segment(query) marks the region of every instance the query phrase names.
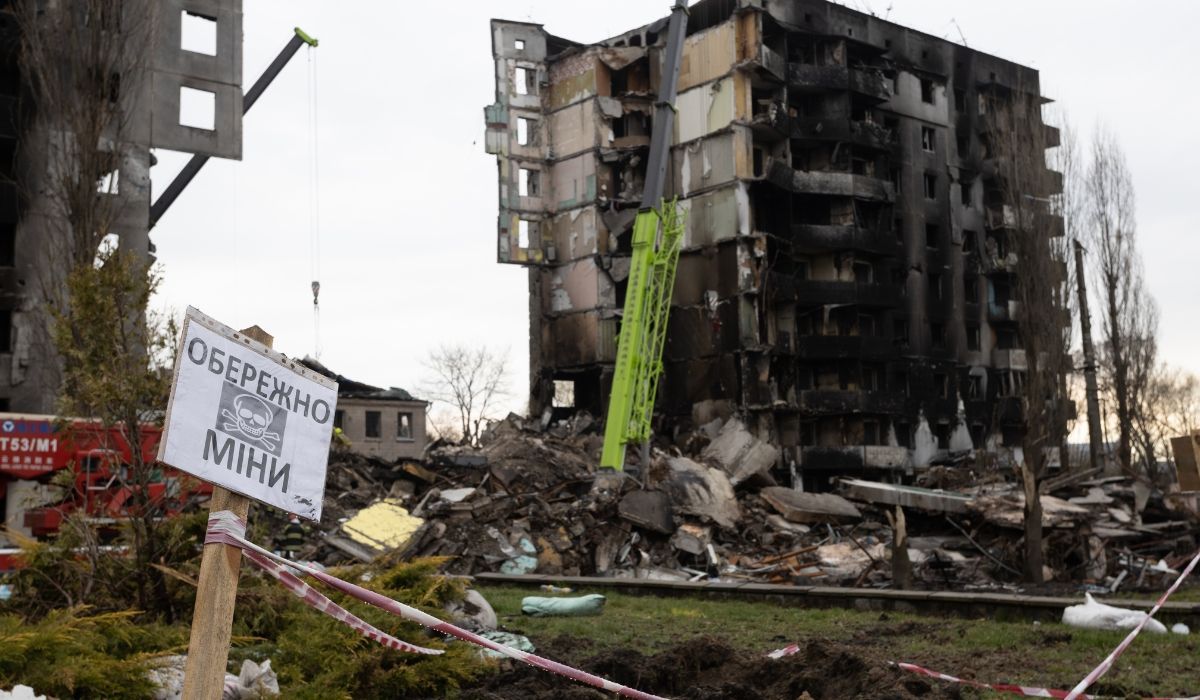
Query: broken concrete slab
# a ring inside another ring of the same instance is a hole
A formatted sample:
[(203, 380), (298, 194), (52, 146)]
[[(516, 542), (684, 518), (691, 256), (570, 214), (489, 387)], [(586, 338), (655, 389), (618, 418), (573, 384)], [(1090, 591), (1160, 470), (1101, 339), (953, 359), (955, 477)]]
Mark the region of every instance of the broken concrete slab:
[(683, 457), (676, 457), (667, 460), (670, 473), (666, 486), (676, 512), (708, 518), (720, 526), (726, 528), (734, 528), (742, 516), (732, 485), (725, 473), (718, 469), (711, 468)]
[(758, 474), (765, 473), (778, 462), (781, 453), (779, 448), (755, 437), (740, 420), (732, 419), (724, 424), (716, 437), (702, 452), (702, 457), (706, 460), (718, 464), (730, 478), (730, 483), (735, 486)]
[(619, 504), (618, 512), (621, 517), (639, 526), (664, 534), (671, 534), (675, 528), (671, 499), (668, 494), (660, 491), (650, 491), (638, 490), (626, 494)]
[(678, 550), (696, 556), (704, 554), (708, 545), (711, 541), (711, 528), (689, 523), (685, 523), (678, 528), (670, 540), (671, 545)]
[(970, 496), (960, 493), (853, 479), (842, 479), (841, 483), (844, 493), (851, 498), (872, 503), (894, 505), (941, 513), (961, 513), (967, 511), (967, 503), (971, 500)]
[(850, 522), (861, 519), (862, 515), (856, 507), (844, 498), (834, 494), (801, 492), (785, 487), (769, 487), (760, 491), (760, 496), (786, 519), (792, 522), (801, 523)]
[[(968, 510), (979, 514), (991, 523), (1004, 527), (1020, 529), (1024, 527), (1024, 495), (1018, 491), (1014, 490), (1009, 492), (977, 496), (968, 503)], [(1092, 512), (1089, 508), (1074, 504), (1054, 496), (1042, 495), (1040, 498), (1043, 512), (1042, 523), (1044, 527), (1072, 527), (1078, 522), (1086, 520), (1090, 517)]]

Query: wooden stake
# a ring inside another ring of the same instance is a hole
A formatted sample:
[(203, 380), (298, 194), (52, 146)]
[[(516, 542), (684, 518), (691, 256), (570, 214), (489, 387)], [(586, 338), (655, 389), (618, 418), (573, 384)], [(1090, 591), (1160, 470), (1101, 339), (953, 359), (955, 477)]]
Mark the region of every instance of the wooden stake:
[[(241, 560), (241, 548), (223, 544), (206, 544), (203, 549), (181, 700), (221, 700), (223, 693)], [(209, 508), (210, 512), (229, 510), (243, 520), (247, 519), (251, 500), (220, 487), (214, 487)], [(240, 331), (247, 337), (272, 348), (274, 338), (256, 325)]]

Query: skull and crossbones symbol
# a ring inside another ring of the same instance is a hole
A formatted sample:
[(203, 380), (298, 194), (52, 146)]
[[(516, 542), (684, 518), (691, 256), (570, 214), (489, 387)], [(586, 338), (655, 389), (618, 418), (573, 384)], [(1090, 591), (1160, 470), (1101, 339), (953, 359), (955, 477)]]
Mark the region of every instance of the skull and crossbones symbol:
[(257, 397), (247, 394), (241, 394), (234, 399), (234, 412), (222, 407), (221, 414), (227, 421), (223, 427), (226, 432), (236, 430), (252, 440), (262, 443), (269, 451), (276, 448), (275, 442), (281, 438), (279, 434), (267, 430), (272, 422), (274, 414), (269, 404)]

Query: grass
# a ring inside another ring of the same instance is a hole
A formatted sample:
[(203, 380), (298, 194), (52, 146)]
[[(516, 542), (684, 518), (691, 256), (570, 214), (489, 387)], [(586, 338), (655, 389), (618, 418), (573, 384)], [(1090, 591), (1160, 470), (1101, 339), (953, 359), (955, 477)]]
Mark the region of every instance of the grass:
[[(561, 636), (590, 640), (594, 652), (610, 648), (634, 649), (648, 654), (666, 649), (684, 640), (703, 635), (717, 636), (747, 654), (763, 654), (793, 642), (822, 639), (852, 643), (863, 656), (879, 661), (907, 661), (952, 675), (993, 683), (1012, 683), (1070, 689), (1114, 648), (1126, 633), (1074, 629), (1055, 623), (1003, 622), (849, 610), (783, 607), (769, 603), (687, 597), (634, 596), (606, 590), (606, 610), (599, 616), (578, 618), (534, 618), (520, 615), (521, 598), (539, 593), (528, 588), (483, 586), (480, 590), (497, 611), (502, 627), (528, 635), (534, 643)], [(1193, 636), (1142, 634), (1094, 691), (1120, 696), (1183, 695), (1200, 691), (1194, 665), (1200, 643)]]

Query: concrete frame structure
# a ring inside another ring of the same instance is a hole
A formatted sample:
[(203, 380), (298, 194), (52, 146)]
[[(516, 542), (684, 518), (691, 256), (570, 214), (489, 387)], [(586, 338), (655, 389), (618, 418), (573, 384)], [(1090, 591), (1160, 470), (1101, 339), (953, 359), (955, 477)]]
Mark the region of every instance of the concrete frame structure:
[[(152, 147), (234, 159), (241, 158), (242, 74), (242, 0), (145, 0), (154, 24), (145, 32), (147, 65), (139, 84), (127, 86), (132, 98), (123, 131), (97, 148), (119, 152), (119, 192), (97, 195), (115, 197), (116, 218), (112, 229), (122, 247), (153, 259), (154, 247), (149, 238), (149, 210), (152, 199)], [(54, 239), (61, 229), (59, 208), (49, 199), (42, 185), (53, 160), (51, 154), (64, 126), (38, 108), (20, 63), (21, 29), (11, 7), (0, 11), (0, 410), (43, 414), (54, 413), (59, 380), (57, 356), (49, 339), (48, 320), (39, 286), (54, 283)], [(212, 129), (181, 125), (181, 88), (196, 89), (213, 95)], [(181, 28), (185, 13), (214, 23), (215, 51), (212, 55), (183, 49)], [(124, 12), (143, 10), (135, 4), (113, 3)], [(57, 0), (52, 7), (71, 7), (72, 0)]]
[[(1025, 369), (1010, 292), (1020, 266), (1004, 244), (1018, 229), (988, 169), (986, 96), (1040, 92), (1037, 71), (822, 0), (703, 0), (691, 6), (679, 83), (668, 191), (689, 214), (674, 294), (659, 407), (666, 426), (692, 426), (737, 413), (762, 437), (783, 447), (783, 460), (815, 485), (834, 475), (912, 469), (950, 452), (983, 447), (1000, 451), (1019, 444), (1022, 420), (1017, 388)], [(491, 21), (497, 102), (485, 109), (487, 151), (497, 156), (499, 180), (498, 260), (529, 267), (531, 412), (551, 406), (556, 382), (571, 382), (576, 406), (602, 416), (607, 400), (628, 270), (630, 227), (640, 198), (666, 19), (589, 46), (550, 35), (537, 23)], [(1057, 130), (1043, 126), (1055, 146)]]

